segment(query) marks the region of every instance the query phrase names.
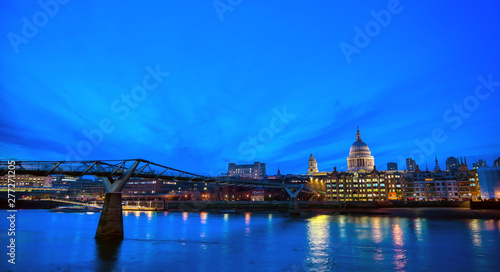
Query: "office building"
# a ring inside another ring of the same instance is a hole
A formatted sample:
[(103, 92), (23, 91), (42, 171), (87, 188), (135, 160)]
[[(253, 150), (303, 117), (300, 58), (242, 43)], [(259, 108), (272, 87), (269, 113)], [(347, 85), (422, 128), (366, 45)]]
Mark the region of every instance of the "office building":
[(477, 169), (477, 172), (481, 194), (482, 199), (486, 200), (493, 199), (500, 199), (500, 167), (482, 167)]
[(482, 167), (486, 167), (487, 165), (485, 160), (481, 159), (478, 160), (478, 161), (472, 164), (473, 165), (473, 169), (477, 169)]
[(457, 158), (453, 157), (448, 157), (446, 161), (446, 170), (449, 171), (458, 170), (459, 166), (460, 166), (459, 161)]
[(5, 187), (3, 186), (7, 187), (9, 183), (10, 185), (11, 184), (15, 183), (15, 187), (52, 187), (52, 177), (50, 176), (42, 176), (20, 175), (14, 175), (16, 176), (9, 178), (11, 179), (10, 183), (8, 175), (3, 175), (5, 176), (0, 176), (0, 186)]
[(396, 171), (398, 170), (397, 163), (393, 162), (389, 162), (388, 164), (387, 162), (387, 170), (390, 171)]
[(408, 172), (412, 172), (416, 170), (417, 166), (416, 161), (411, 158), (407, 158), (406, 161), (406, 167)]
[(500, 157), (496, 159), (493, 164), (493, 167), (500, 167)]
[(238, 165), (235, 163), (229, 163), (228, 167), (228, 171), (227, 175), (231, 177), (236, 177), (250, 179), (261, 179), (265, 177), (266, 175), (266, 163), (255, 162), (252, 164), (246, 164)]

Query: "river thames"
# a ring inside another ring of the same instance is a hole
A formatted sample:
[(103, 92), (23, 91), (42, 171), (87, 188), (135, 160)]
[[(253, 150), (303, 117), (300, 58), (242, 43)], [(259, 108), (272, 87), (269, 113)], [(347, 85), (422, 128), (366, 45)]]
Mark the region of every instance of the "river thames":
[(1, 220), (3, 231), (0, 236), (3, 247), (0, 271), (198, 271), (373, 271), (500, 271), (500, 220), (466, 219), (447, 220), (416, 218), (334, 215), (317, 215), (309, 217), (294, 218), (278, 213), (249, 213), (229, 214), (198, 212), (124, 212), (125, 239), (119, 243), (95, 242), (94, 237), (100, 213), (56, 213), (45, 210), (21, 210), (17, 212), (16, 231), (16, 265), (7, 262), (7, 220)]

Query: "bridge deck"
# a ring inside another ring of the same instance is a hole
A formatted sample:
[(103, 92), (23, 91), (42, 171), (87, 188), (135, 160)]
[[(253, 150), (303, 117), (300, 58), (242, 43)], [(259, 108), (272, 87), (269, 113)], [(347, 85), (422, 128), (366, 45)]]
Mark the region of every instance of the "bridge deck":
[(80, 177), (86, 175), (90, 175), (98, 177), (119, 178), (133, 163), (140, 162), (132, 175), (131, 178), (142, 178), (175, 181), (200, 182), (253, 187), (259, 186), (264, 187), (291, 188), (296, 188), (300, 186), (295, 184), (288, 184), (255, 180), (245, 180), (237, 177), (217, 176), (216, 177), (205, 175), (192, 173), (165, 166), (145, 160), (139, 159), (131, 160), (107, 160), (103, 161), (99, 160), (93, 161), (16, 161), (15, 165), (11, 166), (8, 161), (0, 160), (0, 175), (8, 175), (10, 167), (15, 169), (15, 175), (21, 175), (23, 174), (36, 176), (63, 175)]

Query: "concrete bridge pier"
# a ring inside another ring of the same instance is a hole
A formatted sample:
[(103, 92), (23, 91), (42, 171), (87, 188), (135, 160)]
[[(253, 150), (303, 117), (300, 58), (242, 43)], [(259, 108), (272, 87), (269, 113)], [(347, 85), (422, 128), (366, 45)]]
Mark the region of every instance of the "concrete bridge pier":
[(300, 214), (301, 214), (299, 205), (298, 196), (304, 186), (303, 184), (301, 185), (293, 190), (293, 191), (289, 188), (285, 188), (286, 192), (288, 193), (290, 197), (289, 208), (289, 214), (292, 216), (300, 216)]
[(121, 192), (119, 193), (106, 193), (105, 198), (104, 204), (102, 209), (100, 218), (95, 237), (95, 239), (108, 239), (112, 240), (117, 239), (123, 239), (124, 237), (123, 227), (122, 206), (122, 196)]
[(289, 215), (294, 216), (300, 216), (301, 212), (300, 211), (298, 198), (296, 197), (294, 197), (290, 199), (289, 208)]
[(118, 180), (114, 181), (111, 177), (103, 178), (104, 184), (106, 191), (105, 199), (97, 229), (95, 239), (110, 240), (120, 240), (124, 238), (122, 207), (122, 194), (121, 192), (126, 183), (132, 175), (139, 163), (137, 160), (129, 169), (126, 170)]

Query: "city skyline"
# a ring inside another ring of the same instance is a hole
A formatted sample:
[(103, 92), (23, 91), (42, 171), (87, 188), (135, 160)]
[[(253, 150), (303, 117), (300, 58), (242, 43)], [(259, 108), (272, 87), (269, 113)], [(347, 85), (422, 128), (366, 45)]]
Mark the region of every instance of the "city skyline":
[(0, 80), (1, 96), (0, 157), (30, 160), (77, 160), (141, 158), (188, 171), (216, 175), (226, 171), (228, 163), (266, 162), (268, 175), (275, 174), (279, 166), (283, 173), (305, 173), (310, 152), (316, 155), (319, 171), (346, 170), (350, 146), (356, 139), (356, 125), (374, 157), (377, 169), (384, 170), (388, 162), (396, 162), (399, 169), (405, 169), (404, 159), (412, 157), (423, 170), (426, 163), (433, 169), (435, 153), (443, 170), (449, 156), (467, 157), (468, 165), (482, 158), (490, 165), (500, 156), (498, 105), (500, 101), (500, 68), (496, 63), (500, 56), (500, 29), (500, 4), (496, 1), (484, 1), (479, 4), (446, 1), (438, 5), (416, 1), (374, 1), (369, 3), (327, 2), (282, 4), (246, 1), (223, 12), (212, 4), (166, 3), (156, 1), (124, 5), (69, 2), (55, 8), (32, 3), (2, 3), (0, 31), (5, 35), (0, 44), (3, 76)]

